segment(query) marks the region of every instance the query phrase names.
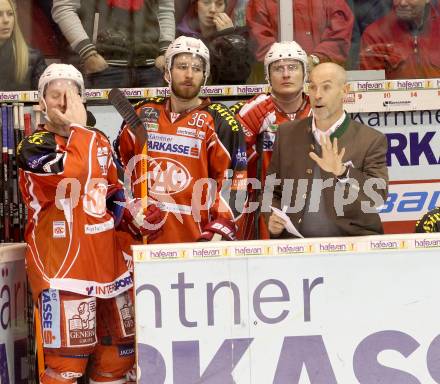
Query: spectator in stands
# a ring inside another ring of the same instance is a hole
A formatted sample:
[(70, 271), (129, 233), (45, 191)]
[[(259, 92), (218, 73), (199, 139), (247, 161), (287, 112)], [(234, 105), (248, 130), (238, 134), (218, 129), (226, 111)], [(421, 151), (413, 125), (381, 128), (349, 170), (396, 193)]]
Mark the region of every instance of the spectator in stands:
[(2, 71), (0, 78), (0, 91), (6, 91), (32, 89), (37, 89), (38, 79), (46, 67), (45, 61), (40, 51), (29, 47), (24, 40), (17, 18), (15, 4), (10, 0), (0, 0), (0, 67)]
[[(383, 227), (376, 208), (384, 203), (387, 194), (388, 176), (386, 161), (387, 141), (384, 135), (372, 128), (351, 120), (349, 116), (343, 109), (343, 100), (347, 90), (345, 69), (334, 63), (322, 63), (311, 70), (309, 92), (313, 116), (302, 120), (282, 124), (278, 129), (270, 165), (267, 172), (266, 185), (270, 184), (269, 175), (274, 175), (276, 179), (281, 180), (281, 184), (274, 183), (274, 193), (271, 205), (286, 212), (293, 224), (304, 237), (351, 236), (383, 233)], [(268, 227), (271, 237), (293, 237), (286, 229), (286, 221), (278, 214), (268, 214)], [(290, 197), (286, 194), (290, 189)]]
[[(227, 5), (225, 11), (228, 15), (235, 15), (243, 13), (246, 6), (248, 0), (228, 0)], [(175, 10), (175, 16), (176, 24), (178, 25), (187, 12), (192, 0), (174, 0)], [(241, 26), (245, 25), (244, 17), (237, 16), (237, 20), (232, 17), (233, 22), (236, 22), (236, 24)]]
[(60, 61), (71, 53), (70, 47), (60, 30), (58, 26), (52, 19), (51, 12), (53, 0), (15, 0), (17, 7), (17, 12), (23, 34), (26, 41), (32, 46), (40, 50), (46, 59), (52, 59), (56, 61)]
[[(52, 15), (75, 52), (80, 56), (83, 71), (86, 75), (86, 86), (93, 88), (127, 87), (146, 86), (163, 86), (163, 76), (161, 72), (164, 67), (164, 53), (169, 44), (175, 38), (174, 0), (159, 0), (155, 1), (143, 0), (130, 1), (120, 0), (100, 0), (92, 1), (70, 0), (53, 0)], [(97, 42), (92, 38), (97, 32)]]
[[(294, 26), (294, 40), (308, 53), (310, 66), (326, 61), (331, 61), (342, 64), (347, 61), (350, 45), (354, 18), (351, 10), (345, 0), (324, 1), (320, 0), (295, 0), (293, 4)], [(246, 21), (256, 47), (256, 59), (261, 62), (272, 44), (278, 40), (279, 25), (278, 16), (278, 0), (249, 0), (247, 10)]]
[(175, 12), (175, 20), (176, 24), (179, 24), (186, 13), (191, 0), (174, 0)]
[(241, 84), (245, 83), (250, 73), (251, 65), (251, 55), (248, 44), (248, 35), (247, 28), (243, 27), (235, 27), (229, 15), (225, 12), (227, 4), (226, 0), (191, 0), (189, 7), (187, 12), (177, 27), (177, 34), (201, 39), (205, 42), (210, 51), (211, 57), (211, 82), (215, 84)]
[(350, 69), (359, 69), (359, 60), (360, 42), (361, 36), (365, 29), (371, 24), (388, 13), (392, 6), (392, 0), (350, 0), (350, 4), (352, 8), (354, 16), (354, 24), (351, 44), (350, 55), (351, 60), (350, 65)]
[(225, 13), (226, 4), (226, 0), (192, 0), (184, 17), (177, 27), (178, 33), (182, 35), (198, 38), (210, 39), (215, 34), (220, 31), (234, 27), (233, 23), (229, 15)]
[(361, 69), (385, 69), (387, 79), (406, 78), (427, 78), (440, 77), (440, 53), (438, 46), (440, 35), (440, 13), (437, 5), (428, 0), (394, 0), (392, 9), (389, 14), (369, 26), (362, 35), (361, 46), (361, 55), (360, 59)]

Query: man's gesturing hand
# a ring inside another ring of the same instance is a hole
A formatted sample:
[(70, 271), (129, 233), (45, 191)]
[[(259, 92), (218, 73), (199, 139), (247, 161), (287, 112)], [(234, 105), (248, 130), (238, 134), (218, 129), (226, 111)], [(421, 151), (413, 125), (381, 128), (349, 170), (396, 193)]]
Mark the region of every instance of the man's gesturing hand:
[(269, 217), (268, 224), (268, 229), (270, 233), (276, 236), (280, 235), (283, 230), (284, 230), (285, 226), (285, 221), (275, 214), (273, 214)]
[(333, 144), (330, 139), (323, 135), (321, 137), (321, 141), (322, 157), (319, 157), (316, 153), (312, 152), (309, 153), (310, 157), (318, 164), (321, 169), (327, 172), (332, 173), (337, 177), (345, 173), (346, 167), (343, 163), (342, 160), (345, 153), (345, 147), (339, 153), (337, 138), (333, 139)]

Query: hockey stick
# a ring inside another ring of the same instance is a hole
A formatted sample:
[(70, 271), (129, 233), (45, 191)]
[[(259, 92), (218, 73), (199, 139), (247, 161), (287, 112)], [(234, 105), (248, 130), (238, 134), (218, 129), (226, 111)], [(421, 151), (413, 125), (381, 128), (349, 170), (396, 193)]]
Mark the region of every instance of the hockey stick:
[(11, 140), (8, 140), (8, 148), (11, 166), (11, 174), (12, 194), (11, 198), (12, 214), (12, 238), (14, 242), (20, 242), (19, 211), (19, 194), (18, 177), (16, 155), (16, 146), (18, 145), (20, 133), (19, 128), (19, 107), (18, 103), (13, 103), (13, 127), (11, 136)]
[[(19, 240), (22, 241), (24, 240), (24, 236), (25, 220), (26, 220), (25, 213), (25, 205), (20, 192), (19, 188), (19, 184), (18, 169), (17, 170), (17, 176), (18, 198), (18, 207), (19, 229)], [(24, 137), (24, 104), (20, 102), (18, 106), (19, 124), (18, 139), (16, 142), (16, 149), (18, 145), (23, 139)]]
[[(118, 88), (114, 88), (109, 92), (108, 99), (127, 124), (130, 130), (135, 136), (137, 142), (142, 149), (140, 164), (140, 175), (145, 178), (141, 184), (141, 195), (142, 207), (146, 208), (148, 204), (148, 189), (147, 185), (148, 181), (147, 144), (148, 146), (147, 137), (148, 139), (147, 133), (140, 118), (136, 113), (135, 109), (123, 93)], [(147, 237), (144, 235), (143, 243), (147, 244)]]
[(24, 136), (27, 136), (31, 134), (32, 132), (32, 117), (30, 113), (25, 113), (24, 116)]
[(3, 206), (4, 216), (3, 239), (4, 242), (8, 242), (10, 235), (10, 216), (9, 193), (8, 166), (9, 161), (8, 154), (8, 126), (9, 122), (8, 115), (8, 108), (7, 104), (2, 104), (1, 111), (2, 109), (2, 149), (3, 171)]
[(117, 88), (113, 88), (109, 93), (108, 98), (110, 102), (125, 121), (134, 135), (136, 136), (136, 140), (143, 146), (147, 140), (147, 134), (145, 129), (140, 118), (136, 113), (135, 109), (123, 93)]
[[(3, 157), (1, 154), (0, 159), (0, 190), (1, 192), (5, 188), (3, 180)], [(1, 129), (0, 134), (0, 149), (2, 152), (3, 144), (3, 124), (2, 113), (1, 113), (0, 114), (0, 125)], [(4, 220), (0, 220), (0, 243), (4, 243)], [(1, 193), (0, 196), (0, 216), (4, 218), (4, 208), (3, 193)]]
[[(25, 113), (24, 116), (24, 129), (23, 138), (31, 134), (32, 132), (32, 117), (30, 113)], [(28, 217), (28, 209), (26, 205), (27, 204), (23, 204), (24, 210), (23, 215), (24, 213), (24, 223), (27, 223)]]
[(9, 242), (14, 242), (14, 236), (13, 238), (14, 228), (14, 212), (13, 191), (14, 187), (13, 172), (13, 165), (14, 161), (13, 157), (14, 135), (14, 118), (13, 105), (7, 105), (8, 113), (8, 130), (7, 135), (8, 143), (7, 141), (8, 163), (8, 167), (7, 171), (8, 175), (8, 182), (7, 184), (9, 200)]

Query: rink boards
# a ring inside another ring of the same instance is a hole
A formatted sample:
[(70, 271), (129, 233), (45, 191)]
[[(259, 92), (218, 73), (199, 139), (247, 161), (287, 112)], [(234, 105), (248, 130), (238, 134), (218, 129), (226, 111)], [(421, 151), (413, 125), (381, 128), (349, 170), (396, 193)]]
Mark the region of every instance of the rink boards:
[(135, 248), (135, 288), (138, 366), (141, 383), (187, 384), (196, 382), (249, 384), (278, 383), (390, 383), (440, 383), (440, 332), (439, 327), (440, 281), (437, 276), (440, 269), (440, 235), (401, 235), (378, 237), (313, 239), (309, 241), (287, 241), (184, 244), (160, 246), (140, 246)]

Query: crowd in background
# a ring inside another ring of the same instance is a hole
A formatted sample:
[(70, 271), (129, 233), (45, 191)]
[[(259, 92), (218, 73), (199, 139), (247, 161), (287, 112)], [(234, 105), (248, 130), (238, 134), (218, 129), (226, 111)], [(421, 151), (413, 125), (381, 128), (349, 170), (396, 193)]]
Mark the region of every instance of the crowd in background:
[[(73, 63), (84, 74), (87, 88), (135, 87), (165, 86), (163, 77), (164, 63), (163, 55), (170, 42), (180, 35), (200, 38), (208, 45), (211, 55), (211, 84), (232, 84), (259, 83), (264, 81), (262, 61), (270, 46), (279, 39), (279, 0), (6, 0), (5, 0), (0, 0), (0, 61), (4, 70), (0, 80), (0, 91), (35, 89), (37, 80), (46, 64), (53, 62)], [(387, 78), (427, 78), (440, 77), (440, 53), (435, 45), (440, 34), (440, 9), (436, 0), (335, 0), (331, 2), (320, 0), (292, 0), (293, 37), (307, 52), (310, 66), (329, 61), (343, 65), (347, 69), (383, 69)]]

